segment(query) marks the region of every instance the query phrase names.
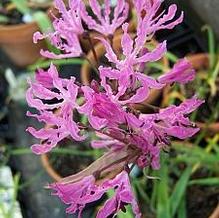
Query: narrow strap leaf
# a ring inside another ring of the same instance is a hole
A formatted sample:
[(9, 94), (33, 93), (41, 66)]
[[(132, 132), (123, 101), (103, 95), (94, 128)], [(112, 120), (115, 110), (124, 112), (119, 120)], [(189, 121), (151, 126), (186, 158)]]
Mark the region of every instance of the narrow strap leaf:
[(191, 174), (192, 170), (192, 168), (191, 167), (187, 167), (182, 174), (180, 178), (176, 184), (173, 191), (171, 196), (170, 198), (171, 216), (171, 217), (175, 217), (174, 216), (177, 210), (178, 209), (181, 202), (187, 186), (188, 184), (189, 178)]

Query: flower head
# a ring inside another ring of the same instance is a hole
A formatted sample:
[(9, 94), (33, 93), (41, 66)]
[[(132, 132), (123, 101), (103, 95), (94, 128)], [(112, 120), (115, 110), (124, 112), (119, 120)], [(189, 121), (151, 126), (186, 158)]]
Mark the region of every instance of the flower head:
[[(163, 88), (163, 85), (159, 83), (154, 79), (153, 78), (138, 72), (134, 72), (131, 68), (126, 67), (125, 69), (120, 70), (109, 68), (104, 67), (100, 67), (99, 70), (100, 72), (101, 84), (104, 88), (106, 91), (108, 96), (115, 101), (122, 105), (129, 104), (140, 103), (144, 101), (149, 95), (150, 91), (150, 89), (159, 89)], [(108, 81), (112, 81), (111, 83)]]
[[(38, 80), (34, 83), (30, 82), (30, 87), (27, 92), (26, 97), (28, 103), (30, 107), (36, 108), (39, 112), (39, 114), (31, 114), (29, 111), (28, 115), (37, 118), (41, 122), (47, 123), (47, 127), (37, 130), (31, 126), (26, 130), (28, 131), (37, 138), (43, 140), (41, 144), (36, 144), (32, 146), (33, 152), (39, 154), (47, 152), (57, 145), (57, 143), (68, 136), (70, 136), (74, 139), (78, 141), (84, 140), (84, 137), (80, 135), (80, 130), (78, 126), (73, 119), (73, 109), (76, 109), (78, 106), (76, 100), (78, 93), (78, 86), (74, 83), (76, 79), (72, 77), (70, 80), (64, 79), (59, 78), (58, 73), (54, 65), (51, 65), (48, 71), (43, 73), (48, 75), (42, 78), (46, 78), (46, 83), (44, 79)], [(48, 79), (49, 81), (49, 87), (48, 84)]]
[(147, 129), (151, 129), (154, 133), (156, 137), (156, 141), (164, 144), (168, 143), (168, 136), (172, 136), (180, 139), (184, 139), (188, 138), (192, 136), (200, 130), (196, 127), (194, 123), (191, 122), (187, 116), (189, 114), (198, 108), (205, 101), (199, 100), (195, 95), (194, 97), (183, 102), (178, 106), (173, 105), (161, 110), (157, 113), (150, 115), (141, 115), (141, 119), (144, 120)]
[[(74, 140), (81, 141), (85, 139), (84, 134), (92, 130), (98, 137), (90, 143), (93, 148), (104, 148), (107, 152), (83, 170), (49, 186), (60, 199), (69, 206), (65, 212), (72, 214), (77, 212), (82, 218), (82, 212), (87, 204), (102, 198), (107, 191), (114, 191), (114, 195), (106, 201), (102, 208), (97, 212), (97, 218), (104, 218), (117, 215), (120, 210), (124, 211), (127, 204), (131, 205), (136, 218), (140, 218), (141, 214), (132, 190), (128, 175), (132, 169), (130, 165), (137, 165), (142, 168), (151, 167), (157, 170), (160, 166), (160, 153), (163, 148), (171, 144), (171, 138), (186, 139), (192, 136), (200, 130), (187, 116), (199, 107), (204, 102), (196, 97), (186, 100), (179, 105), (172, 105), (166, 108), (159, 109), (153, 105), (149, 105), (155, 111), (150, 114), (145, 114), (135, 108), (135, 104), (147, 100), (151, 89), (162, 89), (165, 85), (177, 82), (184, 84), (194, 79), (195, 73), (188, 61), (184, 58), (174, 65), (173, 69), (163, 75), (156, 78), (144, 74), (145, 63), (153, 62), (161, 59), (166, 51), (166, 41), (160, 43), (152, 50), (145, 45), (157, 31), (163, 29), (171, 29), (183, 19), (183, 12), (179, 18), (175, 19), (177, 8), (174, 4), (170, 6), (167, 12), (158, 13), (163, 0), (135, 0), (134, 4), (137, 12), (137, 30), (136, 35), (128, 33), (129, 23), (124, 23), (128, 15), (128, 4), (123, 0), (118, 0), (114, 10), (110, 4), (110, 0), (105, 0), (103, 8), (96, 0), (89, 0), (93, 15), (89, 15), (82, 1), (78, 0), (69, 0), (67, 7), (62, 0), (55, 0), (55, 4), (60, 14), (60, 18), (55, 18), (53, 24), (55, 31), (44, 35), (38, 32), (34, 36), (34, 42), (48, 37), (52, 44), (64, 53), (56, 54), (46, 51), (40, 52), (45, 56), (51, 58), (63, 58), (80, 56), (82, 52), (79, 41), (79, 36), (83, 34), (85, 28), (99, 32), (105, 37), (97, 37), (105, 47), (109, 66), (100, 65), (96, 71), (100, 78), (87, 86), (76, 83), (75, 78), (65, 79), (59, 77), (57, 70), (52, 63), (48, 71), (38, 70), (34, 82), (29, 81), (30, 87), (27, 92), (26, 97), (29, 106), (38, 110), (38, 114), (27, 113), (27, 115), (36, 118), (40, 122), (45, 123), (45, 127), (38, 130), (30, 126), (27, 130), (36, 138), (41, 139), (41, 143), (32, 146), (33, 153), (40, 154), (48, 152), (66, 137), (70, 137)], [(121, 24), (123, 31), (121, 38), (121, 54), (114, 50), (112, 38), (115, 31)], [(89, 119), (87, 125), (75, 121), (75, 111)], [(78, 105), (79, 99), (83, 99), (82, 104)]]
[(70, 205), (69, 208), (67, 208), (66, 212), (70, 214), (74, 213), (79, 212), (79, 217), (83, 216), (82, 215), (82, 212), (87, 203), (89, 203), (98, 200), (102, 197), (105, 192), (104, 188), (102, 190), (96, 185), (95, 184), (95, 180), (94, 176), (91, 175), (84, 178), (77, 182), (68, 184), (56, 183), (50, 185), (49, 187), (55, 191), (53, 194), (54, 195), (58, 196), (65, 204)]
[(136, 200), (133, 193), (129, 179), (129, 177), (126, 171), (124, 171), (119, 174), (112, 180), (107, 181), (102, 184), (103, 187), (112, 188), (115, 190), (115, 194), (111, 199), (107, 200), (103, 206), (100, 210), (97, 215), (97, 218), (102, 218), (107, 217), (111, 215), (116, 215), (119, 211), (120, 210), (125, 210), (125, 205), (127, 204), (131, 204), (134, 213), (136, 218), (140, 218), (141, 214)]
[(63, 52), (63, 54), (57, 54), (47, 51), (41, 50), (41, 53), (44, 57), (57, 59), (73, 57), (77, 57), (81, 55), (82, 51), (79, 40), (78, 36), (82, 34), (84, 31), (82, 24), (81, 16), (80, 11), (81, 11), (82, 3), (80, 0), (69, 1), (69, 9), (67, 9), (63, 1), (64, 0), (55, 0), (55, 6), (58, 10), (60, 14), (60, 18), (55, 17), (53, 22), (54, 32), (49, 33), (45, 34), (41, 34), (40, 32), (35, 32), (33, 39), (34, 43), (45, 38), (48, 38), (51, 44)]
[(104, 218), (109, 216), (113, 214), (118, 214), (119, 210), (124, 209), (126, 204), (131, 204), (136, 217), (136, 218), (140, 218), (141, 214), (139, 209), (130, 184), (128, 175), (126, 171), (122, 171), (122, 172), (112, 179), (107, 179), (100, 184), (96, 184), (95, 177), (91, 175), (83, 178), (79, 181), (67, 184), (61, 182), (52, 184), (53, 185), (48, 186), (55, 191), (53, 194), (58, 196), (64, 203), (70, 205), (66, 212), (70, 214), (74, 213), (78, 211), (79, 213), (78, 217), (82, 217), (82, 211), (86, 204), (97, 200), (101, 198), (107, 191), (111, 189), (115, 191), (115, 195), (111, 199), (107, 200), (103, 206), (97, 214), (97, 218)]
[(53, 88), (53, 80), (50, 74), (49, 74), (45, 71), (43, 69), (39, 69), (36, 71), (35, 80), (44, 87), (49, 89)]
[(91, 125), (94, 129), (98, 130), (106, 126), (111, 126), (111, 127), (119, 124), (120, 123), (124, 122), (124, 116), (123, 111), (119, 105), (118, 105), (110, 100), (110, 99), (106, 94), (102, 93), (96, 93), (94, 90), (87, 86), (85, 86), (81, 88), (83, 90), (86, 101), (79, 109), (79, 112), (87, 115), (89, 121)]
[[(82, 13), (82, 17), (84, 21), (87, 25), (90, 30), (94, 30), (106, 36), (113, 35), (117, 28), (121, 26), (124, 23), (128, 16), (129, 7), (125, 0), (118, 0), (114, 10), (112, 9), (111, 5), (110, 0), (105, 0), (104, 3), (104, 8), (103, 10), (100, 4), (99, 4), (97, 0), (89, 0), (90, 5), (93, 12), (97, 20), (96, 20), (91, 16), (88, 13), (84, 6), (81, 12)], [(111, 16), (113, 10), (113, 19), (111, 19)]]
[(124, 59), (119, 60), (116, 54), (110, 44), (107, 40), (101, 37), (97, 37), (103, 44), (105, 46), (106, 50), (106, 55), (104, 55), (108, 58), (109, 62), (113, 63), (116, 65), (117, 69), (122, 70), (128, 68), (133, 68), (137, 65), (141, 64), (142, 63), (153, 62), (158, 60), (161, 59), (166, 51), (166, 41), (163, 42), (157, 45), (157, 47), (151, 51), (147, 51), (143, 53), (141, 52), (145, 47), (145, 43), (137, 46), (136, 44), (136, 40), (137, 40), (139, 36), (137, 35), (136, 39), (134, 40), (128, 32), (128, 23), (124, 23), (122, 27), (124, 32), (121, 39), (121, 44), (123, 52)]
[(190, 81), (194, 80), (195, 76), (195, 71), (192, 67), (191, 63), (189, 62), (185, 59), (181, 59), (175, 64), (173, 68), (170, 72), (166, 73), (158, 78), (158, 80), (160, 83), (164, 83), (168, 84), (169, 83), (178, 82), (184, 84), (189, 82)]
[(135, 0), (134, 3), (137, 12), (137, 16), (138, 20), (137, 30), (136, 47), (141, 47), (145, 44), (146, 40), (150, 39), (155, 33), (156, 31), (164, 29), (172, 29), (177, 25), (183, 21), (183, 19), (184, 15), (182, 11), (181, 14), (179, 18), (175, 19), (176, 14), (177, 10), (177, 6), (174, 4), (170, 5), (166, 14), (165, 15), (165, 11), (160, 12), (159, 14), (159, 10), (163, 1), (164, 0), (154, 0), (150, 1), (146, 0)]

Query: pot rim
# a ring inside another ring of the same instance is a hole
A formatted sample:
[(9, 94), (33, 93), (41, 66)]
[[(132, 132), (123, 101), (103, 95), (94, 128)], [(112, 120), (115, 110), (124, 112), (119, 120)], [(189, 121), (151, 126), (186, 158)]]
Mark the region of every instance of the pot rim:
[(56, 181), (58, 182), (59, 181), (63, 178), (63, 176), (62, 178), (60, 174), (58, 174), (58, 173), (52, 166), (49, 160), (48, 154), (42, 154), (40, 157), (42, 165), (46, 171), (51, 177), (52, 178)]

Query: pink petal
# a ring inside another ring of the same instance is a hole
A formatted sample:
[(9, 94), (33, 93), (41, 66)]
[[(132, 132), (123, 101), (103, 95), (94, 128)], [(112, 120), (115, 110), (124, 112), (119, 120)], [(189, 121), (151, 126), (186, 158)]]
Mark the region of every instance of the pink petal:
[(117, 60), (117, 56), (114, 52), (111, 46), (108, 41), (107, 42), (104, 38), (100, 37), (96, 37), (96, 39), (100, 40), (102, 42), (106, 49), (106, 53), (105, 57), (106, 56), (110, 62), (115, 63), (119, 63), (118, 58)]
[(185, 59), (181, 59), (175, 64), (173, 68), (170, 72), (166, 73), (158, 78), (158, 81), (162, 83), (169, 83), (178, 82), (184, 84), (189, 82), (190, 81), (194, 80), (195, 76), (195, 72), (190, 63)]
[(128, 28), (129, 24), (128, 23), (124, 23), (126, 24), (123, 24), (122, 28), (123, 28), (124, 33), (121, 40), (122, 50), (123, 48), (123, 54), (126, 56), (132, 55), (131, 54), (133, 50), (133, 41), (129, 34), (128, 33)]
[(166, 41), (165, 41), (161, 43), (153, 50), (154, 51), (149, 52), (142, 56), (136, 59), (136, 62), (140, 63), (145, 62), (143, 63), (148, 62), (152, 62), (157, 61), (163, 57), (167, 50), (166, 45)]

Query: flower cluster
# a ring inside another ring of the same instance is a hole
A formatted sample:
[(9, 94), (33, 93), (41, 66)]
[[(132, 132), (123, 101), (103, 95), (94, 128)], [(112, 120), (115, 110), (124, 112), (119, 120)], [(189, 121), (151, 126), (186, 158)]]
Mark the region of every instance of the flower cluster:
[[(197, 133), (199, 129), (189, 120), (188, 115), (204, 103), (195, 96), (183, 102), (177, 106), (173, 105), (150, 114), (145, 114), (135, 109), (135, 104), (145, 101), (148, 97), (152, 89), (161, 89), (168, 85), (176, 82), (184, 84), (194, 79), (195, 73), (191, 65), (186, 59), (182, 59), (174, 65), (172, 70), (156, 78), (143, 74), (144, 67), (147, 63), (156, 61), (162, 58), (166, 51), (166, 41), (162, 42), (150, 52), (145, 46), (157, 30), (173, 28), (183, 20), (183, 12), (179, 18), (175, 18), (177, 9), (176, 5), (171, 5), (166, 13), (159, 11), (162, 0), (133, 0), (138, 20), (136, 35), (128, 33), (128, 25), (127, 20), (129, 7), (125, 0), (118, 0), (116, 7), (110, 7), (110, 0), (106, 0), (103, 7), (95, 0), (90, 0), (90, 6), (93, 12), (93, 18), (88, 12), (82, 0), (70, 0), (67, 7), (62, 0), (55, 0), (55, 5), (61, 15), (53, 21), (54, 32), (46, 34), (35, 33), (34, 42), (47, 37), (53, 45), (60, 49), (62, 53), (57, 55), (48, 51), (41, 51), (42, 55), (52, 58), (80, 57), (83, 52), (80, 44), (79, 37), (89, 30), (98, 31), (101, 35), (97, 38), (106, 48), (106, 57), (111, 65), (107, 67), (100, 64), (98, 71), (100, 80), (91, 82), (90, 86), (79, 84), (73, 76), (69, 79), (60, 78), (56, 68), (52, 63), (48, 71), (38, 70), (34, 82), (29, 81), (30, 87), (27, 92), (26, 98), (29, 106), (38, 110), (38, 114), (27, 113), (28, 116), (35, 117), (39, 121), (45, 123), (45, 127), (38, 130), (30, 126), (27, 130), (35, 137), (41, 139), (41, 143), (32, 145), (33, 153), (41, 154), (51, 151), (60, 142), (67, 137), (77, 141), (83, 141), (92, 129), (99, 139), (91, 142), (93, 148), (105, 148), (107, 152), (83, 171), (65, 178), (60, 181), (49, 186), (60, 199), (69, 206), (66, 212), (71, 214), (77, 212), (82, 217), (82, 211), (86, 204), (100, 199), (108, 190), (114, 190), (114, 196), (105, 202), (104, 206), (99, 211), (96, 217), (103, 218), (117, 214), (120, 210), (124, 210), (126, 204), (131, 204), (135, 217), (142, 217), (134, 196), (129, 179), (130, 165), (137, 165), (142, 168), (150, 166), (154, 169), (158, 169), (160, 152), (163, 147), (170, 145), (171, 138), (186, 139)], [(123, 32), (121, 39), (122, 54), (120, 56), (115, 52), (111, 42), (113, 33), (122, 25)], [(75, 118), (75, 112), (87, 116), (89, 123), (86, 127)], [(79, 98), (83, 98), (83, 104), (78, 103)]]

